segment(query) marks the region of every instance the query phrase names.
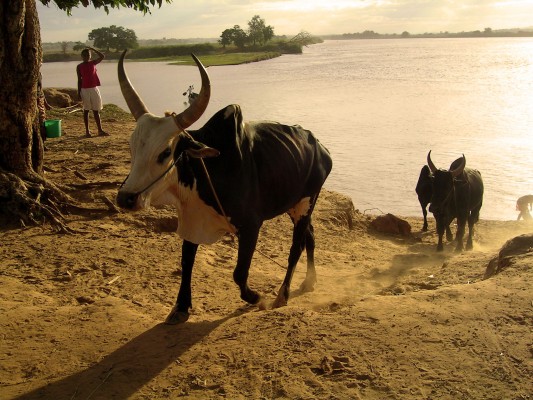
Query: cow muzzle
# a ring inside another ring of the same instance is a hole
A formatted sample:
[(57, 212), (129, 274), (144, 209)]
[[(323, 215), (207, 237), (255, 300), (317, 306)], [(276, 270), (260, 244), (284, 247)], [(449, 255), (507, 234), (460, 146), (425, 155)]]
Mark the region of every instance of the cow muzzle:
[(119, 191), (116, 198), (117, 205), (121, 208), (128, 210), (134, 211), (143, 208), (139, 206), (139, 199), (140, 193), (134, 193)]

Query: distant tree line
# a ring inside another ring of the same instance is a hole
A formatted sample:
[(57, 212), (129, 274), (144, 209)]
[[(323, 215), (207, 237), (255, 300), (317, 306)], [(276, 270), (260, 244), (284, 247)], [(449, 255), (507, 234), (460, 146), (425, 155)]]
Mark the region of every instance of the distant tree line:
[[(181, 39), (171, 38), (163, 38), (159, 39), (137, 39), (138, 46), (131, 48), (154, 47), (163, 46), (182, 45), (202, 43), (217, 43), (218, 39), (214, 38)], [(84, 42), (78, 41), (46, 42), (41, 43), (44, 53), (62, 53), (64, 56), (73, 51), (78, 53), (83, 49), (89, 46), (94, 46), (93, 41), (89, 40)]]
[[(197, 39), (179, 39), (169, 38), (142, 40), (138, 40), (133, 30), (115, 26), (95, 29), (89, 33), (89, 39), (85, 42), (69, 42), (65, 41), (52, 43), (42, 43), (42, 47), (45, 54), (46, 61), (64, 61), (71, 56), (77, 60), (79, 55), (72, 56), (69, 51), (79, 52), (87, 46), (93, 46), (108, 51), (112, 49), (116, 52), (126, 48), (135, 49), (142, 47), (173, 46), (171, 45), (217, 42), (223, 46), (234, 45), (242, 50), (248, 45), (254, 47), (259, 44), (263, 46), (274, 38), (274, 29), (270, 26), (266, 26), (264, 20), (257, 15), (248, 22), (249, 28), (247, 33), (237, 25), (224, 31), (218, 40), (213, 38)], [(400, 34), (381, 34), (371, 30), (355, 33), (346, 33), (338, 35), (324, 35), (319, 38), (303, 31), (287, 41), (283, 49), (291, 53), (298, 52), (291, 45), (304, 46), (319, 42), (323, 39), (375, 39), (398, 38), (457, 38), (480, 37), (533, 37), (533, 28), (527, 29), (509, 29), (495, 30), (486, 27), (483, 31), (479, 30), (453, 33), (449, 32), (414, 34), (405, 31)], [(286, 40), (285, 35), (276, 39)], [(56, 54), (51, 56), (52, 51)]]
[[(94, 29), (88, 34), (88, 41), (84, 43), (79, 41), (73, 43), (65, 41), (59, 42), (60, 49), (63, 55), (66, 55), (69, 50), (69, 47), (72, 47), (72, 51), (79, 52), (89, 45), (102, 50), (109, 52), (114, 49), (115, 53), (125, 49), (135, 49), (139, 47), (137, 37), (134, 31), (120, 26), (112, 25), (109, 27), (105, 27)], [(50, 47), (54, 44), (49, 44), (43, 43), (43, 50), (47, 52), (47, 47)]]
[(226, 50), (226, 46), (235, 46), (239, 51), (250, 52), (264, 52), (282, 54), (302, 54), (302, 47), (312, 44), (322, 42), (321, 38), (316, 37), (304, 31), (289, 39), (284, 36), (274, 38), (274, 27), (265, 24), (265, 20), (256, 14), (248, 23), (248, 29), (245, 31), (238, 25), (224, 31), (219, 39), (201, 39), (202, 41), (187, 39), (178, 39), (138, 40), (133, 30), (114, 25), (95, 29), (88, 33), (88, 41), (45, 43), (41, 44), (44, 51), (43, 62), (68, 61), (79, 60), (79, 52), (88, 46), (92, 46), (106, 52), (106, 59), (118, 59), (120, 51), (126, 48), (132, 50), (127, 57), (134, 59), (165, 58), (187, 55), (192, 52), (198, 55), (213, 54), (224, 52), (234, 52), (234, 47)]
[(88, 35), (89, 40), (93, 41), (94, 48), (105, 49), (108, 53), (112, 48), (116, 52), (126, 49), (133, 49), (138, 47), (138, 43), (136, 33), (131, 29), (127, 29), (120, 26), (112, 25), (109, 27), (104, 27), (92, 30)]
[(523, 30), (519, 29), (513, 30), (494, 30), (489, 27), (482, 31), (478, 30), (465, 32), (466, 31), (453, 33), (448, 32), (412, 34), (407, 31), (405, 31), (400, 34), (381, 34), (371, 30), (366, 30), (362, 32), (354, 33), (347, 33), (340, 35), (331, 35), (321, 36), (325, 39), (376, 39), (399, 38), (458, 38), (481, 37), (533, 37), (533, 30)]
[(235, 25), (231, 28), (225, 29), (220, 36), (219, 42), (224, 48), (229, 45), (233, 45), (242, 50), (248, 45), (254, 47), (258, 45), (261, 46), (265, 44), (274, 37), (274, 29), (271, 25), (266, 25), (264, 20), (259, 15), (255, 15), (248, 23), (248, 28), (245, 32), (239, 25)]

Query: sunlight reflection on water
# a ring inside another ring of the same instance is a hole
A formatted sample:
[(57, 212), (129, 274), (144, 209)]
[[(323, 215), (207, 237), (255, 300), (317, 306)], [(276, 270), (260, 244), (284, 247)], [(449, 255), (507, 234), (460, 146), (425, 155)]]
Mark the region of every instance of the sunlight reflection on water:
[[(464, 152), (468, 166), (481, 170), (485, 183), (485, 196), (481, 219), (516, 219), (515, 200), (522, 195), (533, 193), (533, 136), (530, 132), (533, 122), (533, 38), (490, 39), (431, 39), (330, 41), (305, 48), (304, 53), (246, 65), (208, 68), (212, 83), (212, 100), (204, 116), (193, 127), (201, 126), (211, 115), (228, 104), (240, 103), (246, 120), (267, 119), (292, 124), (299, 124), (313, 131), (332, 153), (335, 167), (325, 186), (351, 196), (356, 207), (361, 210), (373, 208), (406, 216), (421, 214), (414, 189), (419, 172), (429, 149), (437, 166), (446, 167)], [(183, 110), (183, 93), (190, 84), (200, 87), (198, 72), (194, 67), (179, 67), (158, 63), (140, 63), (128, 62), (126, 66), (130, 78), (152, 113), (161, 114), (166, 110)], [(75, 63), (52, 63), (43, 65), (43, 82), (46, 87), (76, 87)], [(106, 62), (99, 65), (104, 102), (117, 104), (125, 108), (116, 77), (116, 63)]]

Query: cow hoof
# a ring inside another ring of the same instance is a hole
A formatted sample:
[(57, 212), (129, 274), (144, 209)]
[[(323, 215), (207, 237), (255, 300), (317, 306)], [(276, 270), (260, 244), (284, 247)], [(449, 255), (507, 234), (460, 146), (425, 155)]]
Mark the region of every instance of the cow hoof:
[(287, 306), (288, 302), (286, 298), (283, 296), (278, 296), (273, 303), (272, 306), (273, 309), (282, 307)]
[(165, 324), (170, 325), (174, 325), (182, 323), (184, 323), (188, 320), (189, 316), (189, 312), (178, 311), (175, 306), (167, 317), (165, 321)]
[(266, 301), (263, 297), (260, 297), (259, 301), (256, 304), (259, 310), (264, 311), (268, 309), (268, 305)]
[(303, 281), (300, 287), (300, 291), (301, 293), (305, 293), (314, 291), (314, 286), (316, 282), (316, 280), (310, 280), (308, 281), (307, 279)]
[(276, 299), (272, 305), (272, 309), (280, 308), (288, 305), (287, 301), (279, 301)]
[(257, 305), (261, 300), (261, 296), (256, 292), (248, 288), (245, 292), (241, 292), (241, 299), (248, 303), (253, 305)]
[(439, 252), (443, 252), (443, 247), (444, 246), (441, 245), (437, 246), (437, 247), (436, 251)]

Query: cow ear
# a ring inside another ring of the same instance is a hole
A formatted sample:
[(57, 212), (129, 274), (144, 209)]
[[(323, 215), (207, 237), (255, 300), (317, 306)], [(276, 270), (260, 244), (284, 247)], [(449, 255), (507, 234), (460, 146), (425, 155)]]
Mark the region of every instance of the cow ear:
[(215, 149), (210, 147), (205, 146), (197, 149), (190, 148), (186, 150), (187, 155), (188, 155), (193, 158), (208, 158), (215, 157), (219, 156), (220, 152), (219, 151)]
[(206, 158), (217, 157), (220, 153), (217, 149), (209, 147), (202, 143), (195, 140), (190, 136), (186, 135), (181, 137), (175, 150), (175, 160), (183, 151), (189, 156), (193, 158)]

